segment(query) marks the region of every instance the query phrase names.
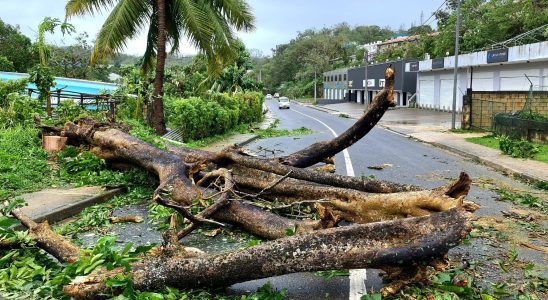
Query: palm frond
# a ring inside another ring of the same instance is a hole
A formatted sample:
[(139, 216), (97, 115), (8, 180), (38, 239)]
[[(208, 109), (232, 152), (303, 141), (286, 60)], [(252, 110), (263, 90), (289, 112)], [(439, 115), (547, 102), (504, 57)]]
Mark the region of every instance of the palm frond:
[(66, 14), (67, 19), (73, 16), (78, 15), (82, 16), (87, 14), (92, 15), (112, 5), (119, 0), (68, 0), (65, 8)]
[(177, 16), (177, 20), (179, 28), (180, 36), (184, 35), (193, 46), (201, 50), (211, 51), (210, 50), (212, 46), (210, 37), (213, 33), (213, 29), (210, 25), (208, 18), (207, 6), (204, 5), (203, 1), (189, 0), (173, 0), (174, 4), (173, 8), (174, 10), (173, 15)]
[(228, 23), (232, 26), (237, 30), (249, 31), (254, 29), (255, 25), (255, 19), (253, 15), (252, 10), (246, 0), (211, 0), (210, 2), (212, 6), (216, 9), (219, 14), (224, 16), (228, 21)]
[(136, 0), (120, 0), (108, 17), (98, 34), (91, 59), (92, 62), (96, 62), (121, 50), (125, 47), (128, 40), (136, 36), (139, 32), (150, 19), (151, 12), (151, 8), (148, 1)]

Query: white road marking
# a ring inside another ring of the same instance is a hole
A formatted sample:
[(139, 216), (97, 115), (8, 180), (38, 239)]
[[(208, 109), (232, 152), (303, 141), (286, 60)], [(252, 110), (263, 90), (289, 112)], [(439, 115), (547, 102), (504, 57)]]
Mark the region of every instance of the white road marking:
[[(366, 269), (356, 269), (350, 270), (349, 283), (349, 300), (359, 300), (361, 296), (367, 294), (367, 290), (365, 284), (367, 278), (367, 274)], [(347, 175), (354, 177), (355, 175), (350, 156), (348, 150), (344, 148), (343, 153), (343, 157), (344, 157)], [(338, 137), (338, 134), (330, 127), (322, 121), (316, 118), (296, 110), (292, 110), (295, 112), (312, 119), (320, 123), (330, 131), (334, 137)]]

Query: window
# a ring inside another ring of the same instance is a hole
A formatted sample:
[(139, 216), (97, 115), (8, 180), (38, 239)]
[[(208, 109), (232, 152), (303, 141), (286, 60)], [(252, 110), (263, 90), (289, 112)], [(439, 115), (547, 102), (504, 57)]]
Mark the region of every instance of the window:
[(344, 74), (343, 77), (343, 81), (346, 81), (347, 79), (347, 74)]
[(338, 81), (342, 81), (342, 76), (343, 75), (339, 74), (338, 79)]

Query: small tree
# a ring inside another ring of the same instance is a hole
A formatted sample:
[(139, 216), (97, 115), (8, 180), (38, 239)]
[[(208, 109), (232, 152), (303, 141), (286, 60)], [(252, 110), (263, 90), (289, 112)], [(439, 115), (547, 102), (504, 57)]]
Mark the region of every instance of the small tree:
[(55, 86), (53, 72), (48, 65), (48, 60), (50, 53), (50, 49), (45, 40), (45, 36), (46, 32), (54, 33), (56, 28), (60, 26), (63, 35), (74, 32), (74, 26), (68, 23), (61, 23), (59, 19), (47, 17), (39, 24), (38, 31), (37, 45), (40, 61), (40, 63), (34, 66), (30, 71), (30, 81), (35, 84), (39, 92), (39, 98), (42, 103), (49, 97), (50, 88)]
[(15, 68), (13, 62), (10, 61), (7, 57), (3, 56), (0, 55), (0, 71), (5, 71), (10, 72), (15, 71)]

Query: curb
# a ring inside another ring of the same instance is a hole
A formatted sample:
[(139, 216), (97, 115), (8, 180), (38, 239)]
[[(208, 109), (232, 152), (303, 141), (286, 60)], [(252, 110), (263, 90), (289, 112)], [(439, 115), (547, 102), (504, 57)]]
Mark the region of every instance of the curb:
[(543, 179), (528, 175), (508, 168), (492, 161), (486, 160), (478, 156), (461, 150), (447, 145), (435, 142), (429, 142), (408, 134), (400, 132), (384, 125), (378, 125), (382, 128), (392, 132), (421, 142), (427, 144), (446, 150), (453, 153), (464, 157), (478, 162), (484, 165), (503, 173), (504, 174), (511, 177), (523, 180), (529, 183), (534, 183), (544, 181)]
[(328, 108), (320, 107), (316, 105), (308, 104), (300, 102), (296, 100), (290, 100), (292, 101), (301, 106), (302, 106), (314, 109), (320, 111), (328, 113), (342, 113), (342, 112), (332, 109)]
[[(499, 164), (482, 158), (478, 156), (461, 150), (456, 148), (435, 142), (429, 142), (415, 137), (406, 133), (402, 133), (387, 126), (378, 123), (377, 126), (396, 134), (404, 136), (408, 138), (412, 138), (423, 143), (431, 145), (448, 151), (453, 153), (478, 162), (484, 165), (503, 173), (504, 174), (511, 177), (523, 180), (529, 183), (534, 183), (544, 181), (544, 179), (533, 176), (528, 175), (508, 168)], [(342, 112), (331, 109), (324, 108), (320, 108), (314, 105), (309, 105), (303, 104), (297, 101), (293, 101), (300, 105), (328, 113), (332, 111), (341, 113)], [(350, 118), (355, 119), (351, 115)]]
[[(127, 192), (127, 187), (120, 187), (107, 190), (101, 194), (97, 195), (87, 198), (62, 206), (46, 212), (40, 212), (33, 214), (31, 218), (36, 222), (39, 223), (46, 220), (51, 224), (58, 222), (73, 216), (80, 212), (85, 208), (96, 204), (104, 202), (112, 198), (117, 195)], [(24, 212), (27, 214), (29, 212)], [(21, 229), (23, 228), (21, 224)], [(17, 228), (19, 229), (19, 225)]]
[(254, 135), (248, 139), (241, 142), (237, 144), (236, 145), (240, 147), (242, 147), (260, 138), (259, 137), (258, 135)]

